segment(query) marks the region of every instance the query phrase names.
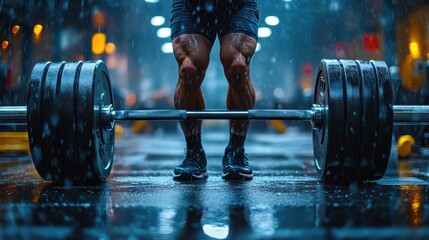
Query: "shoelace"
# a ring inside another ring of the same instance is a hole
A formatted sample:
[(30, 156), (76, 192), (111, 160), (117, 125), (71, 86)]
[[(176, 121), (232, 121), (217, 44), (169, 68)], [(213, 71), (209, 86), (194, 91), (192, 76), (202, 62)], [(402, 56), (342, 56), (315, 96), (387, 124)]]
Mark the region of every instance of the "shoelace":
[(201, 151), (198, 149), (194, 149), (186, 148), (184, 149), (185, 157), (185, 162), (182, 163), (184, 163), (186, 162), (186, 165), (190, 164), (195, 165), (199, 165), (199, 160), (202, 156)]
[(231, 162), (231, 164), (236, 165), (242, 165), (247, 166), (249, 158), (247, 156), (241, 148), (238, 148), (228, 153), (228, 156), (230, 156)]

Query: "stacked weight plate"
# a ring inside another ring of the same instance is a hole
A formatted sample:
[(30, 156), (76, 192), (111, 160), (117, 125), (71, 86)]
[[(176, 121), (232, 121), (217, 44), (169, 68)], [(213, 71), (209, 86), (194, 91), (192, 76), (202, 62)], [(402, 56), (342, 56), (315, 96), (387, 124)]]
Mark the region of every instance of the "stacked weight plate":
[(113, 124), (109, 127), (101, 121), (101, 108), (106, 105), (113, 104), (113, 99), (109, 75), (106, 67), (102, 61), (97, 62), (39, 63), (34, 67), (27, 94), (27, 110), (28, 130), (31, 154), (36, 169), (42, 178), (49, 181), (58, 181), (85, 184), (102, 182), (109, 176), (112, 166), (114, 147), (114, 137)]
[(392, 94), (388, 69), (384, 62), (374, 61), (330, 60), (322, 60), (319, 69), (315, 90), (314, 103), (323, 106), (323, 121), (319, 127), (313, 129), (313, 146), (317, 171), (322, 181), (339, 184), (357, 181), (376, 180), (382, 177), (386, 169), (390, 153), (393, 123)]

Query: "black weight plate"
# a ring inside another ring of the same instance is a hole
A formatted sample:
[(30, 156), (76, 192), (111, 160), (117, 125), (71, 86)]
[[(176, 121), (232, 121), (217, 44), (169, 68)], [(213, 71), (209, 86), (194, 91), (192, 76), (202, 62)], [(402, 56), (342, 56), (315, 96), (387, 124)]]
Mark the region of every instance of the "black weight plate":
[(344, 146), (343, 157), (340, 169), (340, 173), (341, 177), (340, 182), (349, 182), (357, 180), (357, 176), (356, 176), (360, 160), (360, 145), (361, 119), (360, 82), (359, 72), (355, 61), (351, 60), (340, 60), (340, 64), (342, 68), (343, 79), (345, 88), (344, 103), (345, 107), (343, 111), (345, 114), (344, 136), (343, 141)]
[(361, 157), (358, 172), (361, 180), (368, 180), (373, 178), (375, 166), (374, 165), (374, 157), (376, 145), (378, 110), (377, 93), (377, 80), (373, 71), (372, 66), (368, 61), (356, 61), (360, 72), (361, 90), (361, 95), (362, 129), (360, 133), (361, 142), (360, 155)]
[(43, 90), (45, 83), (46, 74), (51, 63), (49, 62), (36, 64), (32, 70), (31, 79), (28, 84), (27, 93), (27, 125), (30, 150), (33, 163), (39, 175), (45, 180), (49, 181), (53, 180), (52, 175), (50, 175), (51, 165), (50, 161), (47, 160), (42, 147), (43, 143), (43, 139), (42, 108)]
[(79, 78), (78, 91), (76, 98), (76, 107), (77, 133), (79, 141), (79, 151), (78, 151), (81, 170), (78, 171), (85, 174), (82, 177), (81, 182), (86, 183), (86, 182), (97, 183), (103, 182), (110, 174), (112, 166), (114, 151), (114, 124), (107, 126), (101, 122), (101, 107), (105, 105), (113, 105), (113, 96), (108, 69), (102, 61), (95, 62), (85, 62), (82, 67)]
[(331, 60), (323, 59), (319, 67), (313, 103), (321, 105), (323, 109), (322, 116), (323, 119), (321, 125), (317, 128), (313, 128), (313, 148), (316, 168), (321, 181), (330, 182), (338, 182), (340, 176), (339, 170), (343, 156), (344, 124), (344, 90), (341, 72), (341, 66), (337, 60)]
[(392, 141), (393, 125), (393, 113), (392, 98), (393, 94), (390, 79), (390, 74), (387, 66), (385, 62), (381, 61), (370, 61), (377, 79), (377, 87), (378, 113), (377, 132), (376, 149), (374, 158), (374, 162), (375, 170), (373, 178), (369, 180), (377, 180), (384, 176), (389, 159)]
[(62, 173), (63, 171), (62, 181), (73, 183), (77, 180), (75, 178), (76, 173), (74, 169), (77, 156), (79, 138), (76, 133), (76, 112), (75, 112), (77, 84), (81, 66), (82, 66), (83, 62), (69, 62), (71, 63), (66, 63), (63, 69), (60, 84), (59, 104), (60, 108), (60, 117), (59, 121), (60, 131), (60, 146)]
[(56, 181), (60, 179), (62, 175), (62, 168), (60, 162), (60, 137), (59, 133), (60, 129), (59, 124), (59, 105), (58, 107), (59, 99), (59, 86), (60, 86), (62, 70), (64, 66), (65, 62), (59, 63), (51, 63), (48, 70), (45, 78), (45, 82), (43, 90), (42, 109), (43, 141), (42, 144), (42, 150), (45, 155), (45, 161), (50, 162), (50, 173), (52, 176), (52, 180)]

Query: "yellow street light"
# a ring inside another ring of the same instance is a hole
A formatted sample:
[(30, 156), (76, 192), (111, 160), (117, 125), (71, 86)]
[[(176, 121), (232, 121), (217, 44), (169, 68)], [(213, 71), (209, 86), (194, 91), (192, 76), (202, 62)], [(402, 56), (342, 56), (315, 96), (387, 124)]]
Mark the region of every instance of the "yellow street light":
[(43, 29), (43, 26), (40, 24), (36, 24), (33, 29), (33, 31), (36, 37), (39, 37)]
[(107, 54), (111, 54), (115, 52), (116, 48), (116, 45), (114, 43), (110, 42), (106, 44), (105, 51)]
[(14, 25), (11, 30), (11, 31), (13, 34), (14, 35), (15, 35), (19, 32), (20, 28), (20, 26), (18, 25)]
[(2, 49), (6, 50), (5, 49), (9, 46), (9, 41), (5, 40), (3, 41), (2, 41), (1, 45)]
[(93, 54), (98, 55), (103, 54), (105, 50), (106, 44), (106, 34), (102, 33), (95, 33), (92, 38), (92, 48), (91, 46), (92, 52)]
[(420, 58), (421, 53), (420, 52), (419, 46), (417, 42), (411, 42), (409, 45), (410, 52), (411, 56), (415, 59)]

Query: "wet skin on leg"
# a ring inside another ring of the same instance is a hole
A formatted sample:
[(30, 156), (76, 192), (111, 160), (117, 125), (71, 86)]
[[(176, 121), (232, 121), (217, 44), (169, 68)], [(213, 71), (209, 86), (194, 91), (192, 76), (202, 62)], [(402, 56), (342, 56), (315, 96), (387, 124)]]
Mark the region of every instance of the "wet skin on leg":
[[(179, 78), (176, 87), (174, 97), (174, 104), (176, 109), (195, 110), (202, 110), (206, 107), (200, 87), (204, 78), (209, 62), (209, 56), (212, 45), (210, 41), (203, 36), (198, 34), (186, 34), (175, 38), (173, 41), (173, 49), (179, 68)], [(178, 180), (202, 180), (207, 178), (207, 163), (205, 154), (201, 146), (200, 138), (201, 130), (201, 120), (183, 120), (180, 123), (187, 142), (186, 156), (182, 163), (174, 169), (173, 179)]]
[[(221, 38), (221, 50), (220, 55), (225, 75), (228, 81), (229, 85), (227, 96), (227, 108), (231, 110), (246, 110), (254, 108), (255, 102), (255, 90), (252, 82), (250, 78), (250, 61), (256, 49), (256, 39), (240, 33), (230, 33)], [(230, 142), (226, 150), (222, 161), (223, 167), (223, 178), (230, 180), (249, 180), (253, 178), (253, 172), (248, 163), (248, 159), (244, 152), (244, 141), (249, 127), (250, 121), (246, 120), (230, 120)]]
[[(221, 45), (220, 56), (226, 78), (227, 78), (229, 85), (226, 104), (229, 110), (246, 110), (254, 108), (255, 102), (255, 90), (252, 82), (250, 78), (250, 61), (256, 49), (256, 40), (253, 38), (241, 33), (229, 33), (222, 38), (220, 42)], [(231, 133), (236, 135), (245, 136), (249, 127), (250, 120), (230, 120)]]
[[(176, 87), (174, 97), (174, 104), (176, 109), (195, 110), (202, 110), (206, 107), (200, 87), (204, 78), (209, 62), (209, 57), (212, 46), (211, 42), (203, 36), (198, 34), (186, 34), (175, 38), (173, 41), (173, 48), (175, 57), (179, 67), (179, 78)], [(201, 133), (201, 120), (183, 120), (180, 123), (185, 136), (189, 136), (199, 134)]]

